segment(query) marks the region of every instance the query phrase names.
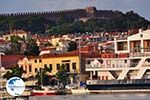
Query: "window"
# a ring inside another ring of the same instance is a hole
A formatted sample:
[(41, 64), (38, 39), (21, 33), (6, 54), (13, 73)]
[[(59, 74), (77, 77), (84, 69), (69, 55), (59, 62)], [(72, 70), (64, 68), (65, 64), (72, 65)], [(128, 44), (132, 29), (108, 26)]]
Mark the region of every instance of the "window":
[(40, 58), (39, 62), (41, 63), (42, 61)]
[(57, 64), (56, 66), (58, 71), (60, 68), (60, 64)]
[(24, 70), (23, 66), (21, 66), (21, 70), (22, 68)]
[(98, 61), (102, 64), (103, 64), (103, 60), (101, 59), (99, 60)]
[(143, 34), (140, 34), (141, 39), (143, 36)]
[(118, 50), (127, 50), (127, 42), (118, 42), (117, 46)]
[(35, 58), (35, 63), (37, 63), (37, 60)]
[(127, 60), (123, 61), (126, 63), (127, 63)]
[(35, 68), (35, 72), (39, 71), (37, 70), (39, 69)]
[(150, 63), (150, 59), (149, 58), (147, 59), (148, 63)]
[(70, 64), (68, 63), (64, 64), (66, 65), (66, 68), (67, 72), (70, 72)]
[(32, 72), (32, 67), (33, 66), (29, 65), (29, 72)]
[(90, 64), (92, 62), (89, 60), (88, 59), (87, 64)]
[(44, 64), (44, 68), (48, 67), (47, 66), (47, 64)]
[(76, 63), (72, 63), (72, 69), (75, 70), (76, 70)]
[(70, 62), (72, 60), (62, 60), (62, 62)]
[(52, 70), (52, 64), (49, 64), (50, 69)]

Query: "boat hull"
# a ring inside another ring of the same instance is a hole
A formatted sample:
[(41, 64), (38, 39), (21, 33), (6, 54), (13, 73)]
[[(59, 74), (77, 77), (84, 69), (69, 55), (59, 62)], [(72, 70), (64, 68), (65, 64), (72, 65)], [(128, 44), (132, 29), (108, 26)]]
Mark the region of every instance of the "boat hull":
[(84, 94), (89, 93), (88, 89), (71, 89), (71, 93), (74, 94)]
[(87, 85), (87, 87), (90, 93), (118, 93), (133, 92), (150, 92), (150, 84), (106, 84), (104, 85), (100, 84), (96, 84), (94, 85)]
[(35, 90), (33, 91), (32, 92), (32, 96), (39, 96), (52, 95), (57, 95), (57, 91), (54, 90), (50, 91), (45, 91), (39, 90)]
[[(99, 80), (95, 82), (96, 81), (91, 80), (91, 81), (90, 80), (88, 85), (87, 83), (87, 87), (90, 93), (100, 93), (98, 92), (102, 93), (105, 92), (103, 93), (108, 92), (115, 92), (113, 93), (120, 92), (118, 93), (123, 92), (150, 92), (150, 79), (134, 79), (130, 80)], [(92, 82), (93, 81), (93, 84)]]

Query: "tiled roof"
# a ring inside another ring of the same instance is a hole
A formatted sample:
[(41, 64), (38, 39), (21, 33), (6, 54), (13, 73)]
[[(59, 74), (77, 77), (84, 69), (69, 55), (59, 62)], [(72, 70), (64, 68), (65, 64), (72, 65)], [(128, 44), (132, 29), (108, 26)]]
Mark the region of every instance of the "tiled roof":
[(13, 66), (17, 65), (18, 61), (19, 60), (25, 57), (22, 55), (2, 55), (2, 66), (7, 69), (10, 68), (15, 67)]
[(54, 48), (44, 48), (40, 50), (42, 51), (46, 51), (55, 50), (57, 48), (52, 47)]
[(28, 57), (29, 59), (40, 58), (50, 58), (63, 57), (69, 57), (76, 56), (80, 55), (76, 52), (68, 52), (70, 53), (57, 54), (45, 54), (41, 56), (32, 57)]
[(11, 32), (13, 33), (7, 32), (4, 34), (27, 34), (27, 32), (23, 30), (15, 30), (13, 31)]

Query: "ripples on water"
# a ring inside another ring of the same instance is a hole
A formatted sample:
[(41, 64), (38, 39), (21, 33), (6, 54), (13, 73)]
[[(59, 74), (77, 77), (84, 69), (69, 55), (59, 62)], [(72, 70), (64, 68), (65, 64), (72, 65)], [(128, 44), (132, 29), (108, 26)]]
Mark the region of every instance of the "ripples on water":
[(130, 93), (132, 94), (97, 94), (81, 95), (69, 95), (53, 96), (46, 96), (34, 97), (30, 97), (30, 100), (150, 100), (150, 94), (138, 93), (140, 94), (134, 94)]

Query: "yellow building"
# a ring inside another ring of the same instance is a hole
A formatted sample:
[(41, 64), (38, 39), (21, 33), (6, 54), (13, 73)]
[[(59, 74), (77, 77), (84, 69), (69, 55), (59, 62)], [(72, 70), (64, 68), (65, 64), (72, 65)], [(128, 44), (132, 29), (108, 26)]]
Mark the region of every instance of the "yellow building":
[(28, 58), (26, 57), (21, 60), (20, 59), (18, 63), (19, 67), (22, 67), (26, 72), (25, 76), (23, 77), (26, 77), (35, 76), (36, 74), (40, 69), (41, 68), (48, 67), (52, 69), (50, 74), (53, 75), (57, 73), (57, 72), (60, 68), (62, 64), (64, 64), (67, 71), (67, 72), (74, 73), (78, 73), (80, 72), (80, 68), (79, 66), (80, 64), (79, 55), (75, 53), (65, 53), (67, 54), (51, 55), (51, 54), (39, 56), (38, 57)]
[(14, 30), (13, 32), (7, 33), (3, 35), (3, 37), (6, 41), (10, 41), (11, 37), (13, 36), (17, 36), (21, 38), (25, 38), (26, 40), (28, 33), (23, 30)]

